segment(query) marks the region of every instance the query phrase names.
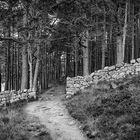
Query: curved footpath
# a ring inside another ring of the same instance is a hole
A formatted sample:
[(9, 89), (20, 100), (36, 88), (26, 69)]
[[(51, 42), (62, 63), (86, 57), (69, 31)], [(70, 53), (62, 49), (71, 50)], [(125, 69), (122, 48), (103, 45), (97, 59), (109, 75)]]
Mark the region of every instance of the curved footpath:
[(44, 125), (49, 131), (53, 139), (54, 140), (87, 140), (85, 136), (81, 133), (81, 131), (78, 126), (78, 123), (72, 119), (69, 115), (67, 110), (63, 104), (62, 100), (61, 99), (64, 95), (65, 88), (63, 86), (59, 86), (49, 90), (42, 95), (39, 101), (32, 102), (27, 104), (26, 108), (25, 106), (25, 113), (26, 111), (27, 115), (32, 116), (30, 115), (37, 117), (40, 121), (40, 123)]

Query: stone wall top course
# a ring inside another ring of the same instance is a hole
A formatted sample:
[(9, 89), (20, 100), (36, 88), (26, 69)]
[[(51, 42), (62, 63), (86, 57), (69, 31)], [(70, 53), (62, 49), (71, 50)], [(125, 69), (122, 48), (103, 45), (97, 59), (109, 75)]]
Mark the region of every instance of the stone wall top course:
[[(109, 66), (104, 67), (104, 69), (102, 70), (95, 71), (89, 75), (84, 77), (80, 76), (74, 77), (73, 78), (67, 77), (67, 86), (66, 93), (69, 93), (75, 94), (75, 91), (86, 88), (92, 84), (96, 85), (100, 81), (104, 81), (104, 80), (109, 82), (117, 80), (117, 81), (121, 81), (124, 78), (128, 76), (131, 76), (136, 75), (140, 73), (140, 58), (135, 59), (137, 60), (134, 59), (130, 61), (130, 64), (126, 63), (117, 64), (109, 67)], [(115, 87), (114, 84), (113, 87)], [(73, 93), (72, 92), (73, 90)]]

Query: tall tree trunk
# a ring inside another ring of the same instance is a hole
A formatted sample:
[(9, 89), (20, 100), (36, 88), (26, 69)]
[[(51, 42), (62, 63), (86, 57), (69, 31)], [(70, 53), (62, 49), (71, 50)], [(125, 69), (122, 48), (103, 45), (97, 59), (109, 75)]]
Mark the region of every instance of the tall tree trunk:
[(14, 52), (13, 43), (11, 49), (12, 49), (11, 56), (11, 90), (14, 90)]
[[(28, 60), (27, 49), (27, 45), (23, 45), (22, 48), (22, 71), (21, 86), (21, 90), (28, 89)], [(27, 27), (28, 23), (28, 14), (27, 10), (28, 12), (27, 8), (28, 10), (27, 6), (26, 9), (25, 13), (23, 17), (23, 26), (26, 27)], [(27, 40), (30, 39), (28, 37), (30, 36), (27, 36), (27, 33), (26, 35), (24, 34)]]
[(49, 88), (48, 87), (48, 64), (47, 59), (48, 61), (47, 56), (47, 46), (46, 48), (47, 45), (45, 41), (44, 44), (45, 52), (44, 50), (45, 54), (45, 89)]
[(135, 28), (134, 21), (134, 3), (132, 6), (132, 50), (131, 59), (134, 59), (134, 32)]
[[(102, 47), (102, 68), (101, 66), (102, 70), (105, 66), (105, 53), (107, 46), (107, 33), (108, 32), (104, 31), (104, 37)], [(105, 29), (104, 28), (104, 30), (105, 30)]]
[(117, 38), (117, 51), (116, 49), (117, 53), (117, 61), (116, 59), (117, 63), (118, 64), (119, 64), (123, 62), (123, 55), (122, 42), (122, 38), (123, 37), (119, 36)]
[(34, 76), (33, 85), (33, 91), (36, 91), (37, 89), (37, 80), (39, 69), (39, 59), (37, 59), (36, 63)]
[[(10, 90), (10, 52), (11, 42), (9, 39), (6, 52), (6, 59), (7, 57), (6, 64), (6, 79), (5, 86), (5, 90)], [(9, 36), (10, 38), (11, 34), (11, 29), (9, 25), (8, 37)]]
[(123, 60), (124, 62), (125, 52), (125, 47), (126, 37), (127, 29), (127, 25), (128, 11), (128, 2), (126, 1), (125, 14), (125, 18), (123, 30), (123, 39), (122, 46), (123, 54), (122, 58), (123, 56)]
[(22, 73), (21, 86), (21, 90), (27, 89), (28, 87), (28, 67), (27, 56), (27, 52), (25, 44), (22, 49)]
[(17, 53), (16, 44), (14, 42), (14, 54), (15, 58), (14, 61), (14, 65), (15, 71), (14, 72), (15, 76), (14, 85), (16, 91), (17, 89), (17, 68), (16, 64), (17, 58)]
[(101, 66), (102, 70), (105, 66), (105, 51), (107, 47), (107, 38), (106, 25), (106, 18), (105, 9), (104, 12), (104, 33), (102, 45), (102, 68)]
[(17, 47), (17, 58), (16, 63), (17, 73), (17, 77), (16, 84), (17, 82), (16, 86), (17, 84), (17, 89), (15, 90), (19, 90), (20, 88), (20, 81), (21, 77), (19, 75), (19, 69), (20, 71), (19, 66), (19, 47)]
[(89, 75), (89, 55), (88, 57), (89, 53), (89, 31), (86, 31), (85, 36), (84, 46), (85, 46), (83, 49), (83, 76)]
[[(70, 64), (71, 66), (70, 61), (70, 49), (67, 47), (66, 61), (66, 77), (71, 75), (71, 67)], [(62, 67), (62, 75), (61, 76), (65, 75), (64, 74), (64, 64)]]
[(31, 47), (29, 43), (28, 46), (28, 57), (29, 71), (29, 83), (30, 87), (29, 85), (30, 90), (32, 90), (33, 80), (33, 67), (32, 58)]
[(43, 74), (42, 69), (43, 65), (42, 67), (42, 60), (40, 63), (40, 75), (39, 73), (40, 77), (39, 76), (40, 83), (40, 87), (41, 91), (43, 89), (42, 76), (42, 72)]
[(36, 91), (37, 89), (37, 81), (39, 70), (39, 66), (40, 62), (39, 57), (40, 50), (40, 46), (38, 44), (37, 49), (37, 57), (35, 69), (33, 83), (33, 91)]
[(111, 52), (112, 48), (111, 50), (112, 44), (112, 39), (113, 27), (112, 23), (111, 22), (110, 30), (109, 43), (110, 43), (109, 46), (109, 66), (112, 65), (112, 57)]
[(135, 56), (137, 59), (139, 55), (139, 51), (140, 37), (140, 19), (138, 17), (137, 21), (137, 25), (136, 36), (136, 47)]
[(78, 74), (78, 42), (77, 38), (75, 38), (74, 42), (74, 46), (75, 50), (74, 48), (75, 58), (74, 56), (75, 60), (74, 65), (74, 70), (75, 68), (74, 73), (75, 73), (74, 76), (77, 76)]
[(2, 81), (1, 70), (1, 65), (0, 68), (0, 93), (1, 91), (1, 87)]

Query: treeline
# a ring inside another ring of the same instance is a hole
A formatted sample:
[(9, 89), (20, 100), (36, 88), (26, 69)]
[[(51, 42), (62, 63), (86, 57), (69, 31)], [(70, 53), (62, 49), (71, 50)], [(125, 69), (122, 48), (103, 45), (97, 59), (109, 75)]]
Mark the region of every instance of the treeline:
[(139, 0), (85, 0), (31, 0), (14, 0), (16, 1), (8, 0), (0, 0), (0, 49), (1, 83), (5, 82), (5, 90), (10, 90), (14, 89), (17, 90), (21, 89), (22, 90), (26, 89), (37, 90), (37, 86), (41, 89), (46, 89), (49, 83), (53, 81), (60, 80), (62, 77), (82, 75), (87, 75), (92, 72), (110, 65), (124, 62), (128, 62), (132, 59), (140, 57), (139, 41), (140, 35), (140, 4)]

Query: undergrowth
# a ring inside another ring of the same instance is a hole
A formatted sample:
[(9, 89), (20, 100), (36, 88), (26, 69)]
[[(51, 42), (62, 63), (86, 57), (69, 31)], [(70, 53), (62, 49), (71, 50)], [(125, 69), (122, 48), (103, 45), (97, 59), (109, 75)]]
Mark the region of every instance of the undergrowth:
[(1, 109), (0, 114), (0, 140), (29, 140), (29, 134), (27, 130), (28, 122), (26, 121), (26, 117), (24, 113), (23, 112), (22, 108), (23, 104), (22, 103), (20, 104), (16, 104), (4, 109)]
[[(91, 92), (81, 93), (68, 100), (66, 103), (66, 107), (67, 107), (71, 116), (81, 122), (83, 130), (87, 135), (90, 138), (96, 140), (139, 140), (140, 138), (140, 89), (138, 88), (138, 84), (140, 80), (139, 78), (134, 78), (130, 83), (137, 87), (133, 90), (130, 91), (128, 87), (127, 89), (126, 87), (121, 90), (108, 90), (107, 92), (100, 90), (96, 90)], [(126, 86), (129, 87), (129, 85)]]

